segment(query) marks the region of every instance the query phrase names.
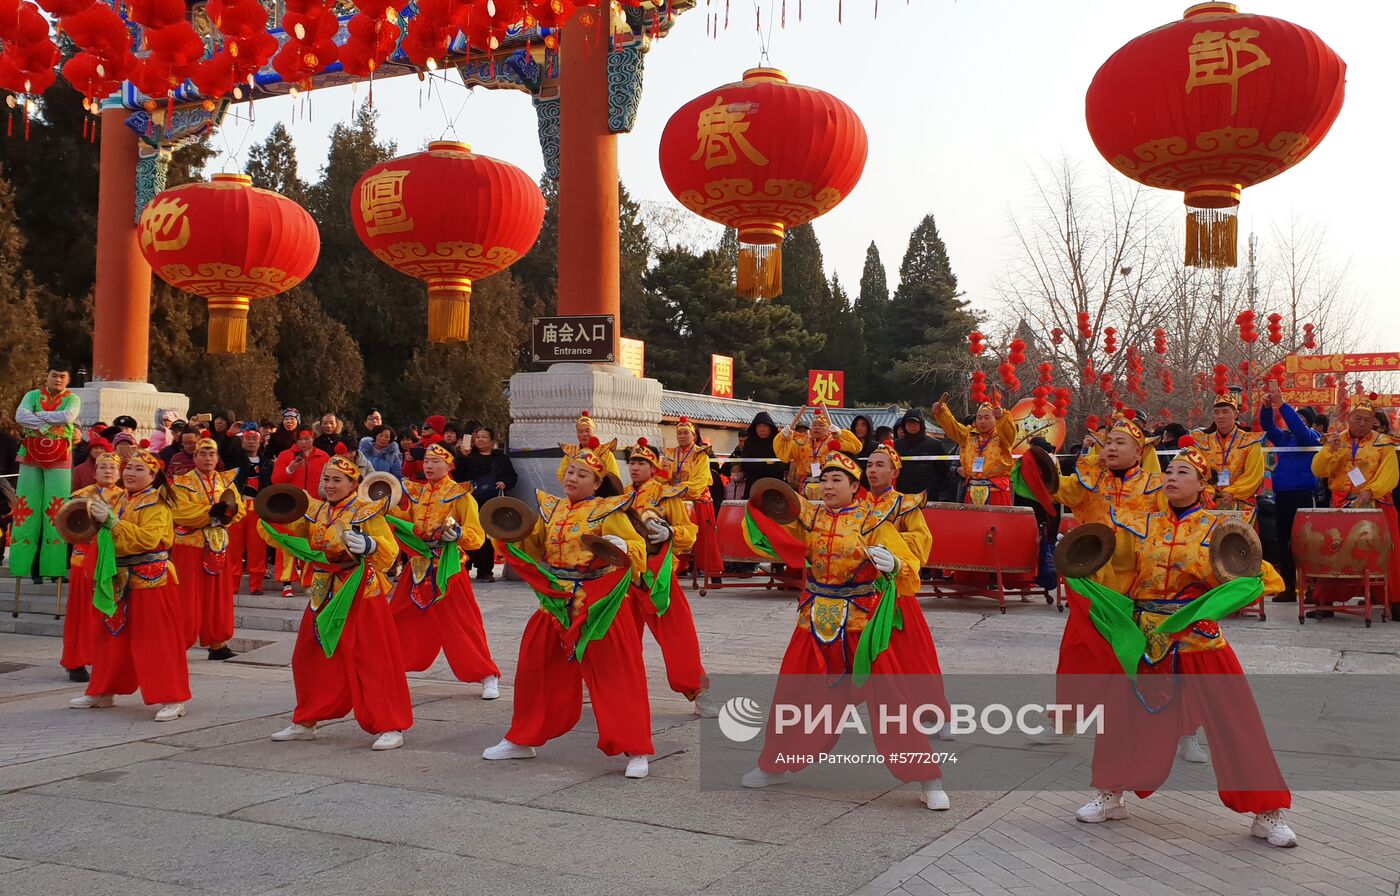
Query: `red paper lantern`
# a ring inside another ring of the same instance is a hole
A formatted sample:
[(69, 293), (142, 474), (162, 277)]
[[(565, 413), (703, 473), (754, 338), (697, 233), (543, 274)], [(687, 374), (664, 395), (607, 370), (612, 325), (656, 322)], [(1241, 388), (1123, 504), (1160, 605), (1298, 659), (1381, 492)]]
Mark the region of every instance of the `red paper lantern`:
[(834, 208), (856, 187), (867, 158), (867, 133), (854, 111), (841, 100), (820, 90), (789, 83), (785, 74), (770, 67), (747, 70), (742, 81), (718, 87), (683, 105), (666, 124), (660, 143), (660, 168), (669, 189), (682, 205), (703, 218), (737, 229), (740, 246), (738, 293), (750, 297), (773, 297), (782, 292), (780, 247), (787, 229), (806, 223)]
[(1051, 330), (1052, 345), (1058, 346), (1062, 344), (1064, 333), (1064, 329), (1056, 327)]
[(1231, 3), (1200, 3), (1189, 8), (1182, 19), (1134, 38), (1111, 56), (1097, 72), (1086, 94), (1086, 118), (1090, 134), (1101, 154), (1121, 173), (1148, 186), (1184, 192), (1187, 210), (1186, 264), (1222, 268), (1236, 265), (1236, 216), (1241, 190), (1275, 176), (1305, 158), (1327, 134), (1343, 103), (1345, 64), (1316, 34), (1290, 22), (1262, 15), (1240, 14)]
[(430, 342), (464, 341), (468, 338), (471, 282), (506, 269), (526, 253), (538, 238), (546, 206), (537, 185), (522, 170), (505, 162), (473, 153), (468, 145), (458, 142), (436, 141), (425, 150), (376, 165), (362, 176), (353, 194), (351, 212), (359, 239), (383, 262), (406, 275), (426, 281), (428, 292), (428, 336)]
[(242, 174), (215, 174), (211, 183), (188, 183), (157, 194), (142, 212), (138, 228), (140, 249), (156, 274), (173, 287), (207, 298), (209, 306), (208, 349), (212, 355), (246, 351), (247, 317), (250, 300), (270, 297), (298, 285), (314, 268), (320, 249), (319, 233), (313, 219), (300, 205), (276, 193), (252, 187), (250, 178)]
[(1304, 333), (1303, 338), (1303, 348), (1311, 350), (1316, 349), (1317, 345), (1315, 327), (1312, 323), (1306, 323), (1303, 328)]

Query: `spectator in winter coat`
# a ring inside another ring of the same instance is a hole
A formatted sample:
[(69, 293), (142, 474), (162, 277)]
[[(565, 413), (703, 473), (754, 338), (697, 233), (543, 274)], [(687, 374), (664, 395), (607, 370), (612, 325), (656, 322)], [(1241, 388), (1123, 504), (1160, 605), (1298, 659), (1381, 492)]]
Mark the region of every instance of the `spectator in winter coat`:
[(156, 411), (155, 418), (155, 427), (150, 440), (150, 450), (157, 455), (174, 441), (171, 425), (178, 419), (178, 413), (175, 409), (167, 408), (161, 408)]
[(864, 415), (858, 415), (853, 419), (850, 429), (851, 433), (862, 442), (862, 447), (857, 456), (863, 458), (869, 457), (878, 444), (874, 439), (871, 421)]
[[(774, 439), (779, 431), (768, 412), (759, 412), (752, 420), (746, 432), (742, 449), (732, 453), (732, 458), (775, 458)], [(782, 481), (786, 478), (788, 464), (777, 460), (767, 463), (732, 463), (726, 465), (730, 476), (736, 479), (742, 478), (742, 488), (739, 493), (742, 499), (747, 499), (754, 483), (764, 478), (774, 478)]]
[(360, 439), (359, 451), (374, 471), (387, 472), (396, 477), (402, 477), (403, 455), (394, 431), (391, 427), (381, 424), (374, 429), (370, 435)]
[(911, 461), (906, 458), (949, 454), (949, 448), (941, 441), (928, 435), (923, 417), (918, 411), (910, 410), (902, 419), (896, 430), (903, 429), (905, 435), (895, 440), (896, 451), (905, 460), (897, 484), (899, 491), (908, 494), (926, 493), (930, 500), (942, 500), (947, 474), (947, 462), (935, 461)]
[(303, 426), (295, 432), (296, 440), (292, 447), (277, 455), (272, 469), (272, 482), (277, 484), (288, 483), (301, 488), (314, 498), (319, 498), (322, 469), (329, 460), (329, 455), (314, 445), (315, 435), (310, 426)]
[[(478, 506), (491, 499), (507, 492), (516, 485), (517, 475), (509, 458), (496, 444), (496, 437), (493, 428), (482, 426), (471, 437), (471, 452), (459, 458), (454, 477), (458, 481), (471, 483)], [(494, 546), (488, 537), (480, 548), (469, 553), (470, 566), (476, 570), (475, 578), (482, 582), (494, 581)]]
[(297, 431), (301, 424), (299, 412), (294, 408), (284, 408), (279, 427), (267, 440), (267, 450), (270, 456), (276, 457), (293, 446), (297, 438)]

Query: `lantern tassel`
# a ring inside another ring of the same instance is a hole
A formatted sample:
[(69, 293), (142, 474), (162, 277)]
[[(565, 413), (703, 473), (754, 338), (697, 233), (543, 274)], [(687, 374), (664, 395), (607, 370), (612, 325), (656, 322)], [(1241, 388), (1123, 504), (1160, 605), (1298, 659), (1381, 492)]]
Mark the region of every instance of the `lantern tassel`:
[(430, 343), (459, 342), (469, 340), (471, 280), (464, 277), (436, 277), (428, 280), (428, 338)]
[(1213, 268), (1235, 267), (1237, 263), (1237, 236), (1238, 224), (1237, 207), (1222, 209), (1187, 209), (1186, 222), (1185, 264), (1192, 267)]
[(244, 353), (247, 348), (247, 329), (249, 302), (248, 297), (233, 297), (229, 298), (210, 298), (209, 303), (209, 312), (207, 346), (208, 353), (212, 355)]
[(740, 244), (736, 282), (736, 291), (740, 297), (754, 299), (770, 299), (781, 295), (783, 286), (782, 279), (782, 258), (781, 245), (760, 245)]

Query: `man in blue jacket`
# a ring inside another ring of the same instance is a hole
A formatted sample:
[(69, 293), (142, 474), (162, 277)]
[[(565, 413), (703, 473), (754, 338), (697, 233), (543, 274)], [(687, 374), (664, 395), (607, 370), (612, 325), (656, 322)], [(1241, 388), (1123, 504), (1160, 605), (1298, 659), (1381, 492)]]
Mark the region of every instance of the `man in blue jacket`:
[[(1311, 471), (1312, 451), (1284, 451), (1276, 454), (1276, 463), (1272, 477), (1275, 500), (1276, 539), (1280, 558), (1279, 571), (1285, 582), (1285, 590), (1273, 598), (1273, 602), (1296, 602), (1296, 573), (1291, 542), (1291, 534), (1298, 508), (1315, 506), (1317, 483)], [(1305, 406), (1300, 413), (1283, 401), (1279, 384), (1269, 379), (1267, 394), (1260, 407), (1259, 417), (1261, 428), (1272, 445), (1282, 448), (1315, 448), (1321, 446), (1321, 439), (1312, 427), (1315, 412)], [(1276, 422), (1275, 409), (1287, 428), (1279, 429)]]

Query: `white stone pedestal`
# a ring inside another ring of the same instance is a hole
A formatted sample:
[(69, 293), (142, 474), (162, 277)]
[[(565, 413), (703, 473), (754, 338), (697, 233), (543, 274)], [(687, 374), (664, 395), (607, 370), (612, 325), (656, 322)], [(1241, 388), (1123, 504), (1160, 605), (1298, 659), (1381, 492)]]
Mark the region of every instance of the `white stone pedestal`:
[[(520, 479), (514, 494), (528, 502), (537, 488), (558, 494), (562, 491), (556, 475), (559, 462), (558, 445), (576, 442), (576, 422), (582, 410), (588, 410), (596, 422), (595, 433), (602, 442), (617, 438), (619, 449), (629, 446), (642, 436), (659, 446), (662, 387), (658, 380), (637, 377), (621, 366), (572, 363), (558, 363), (543, 372), (516, 373), (510, 380), (511, 427), (509, 437), (513, 463)], [(517, 456), (517, 452), (550, 451), (555, 450), (555, 456), (542, 457)]]
[(85, 429), (100, 420), (110, 424), (117, 416), (128, 415), (134, 418), (138, 425), (138, 438), (148, 438), (154, 429), (156, 411), (161, 408), (174, 408), (182, 419), (187, 415), (190, 399), (182, 393), (159, 392), (151, 383), (128, 381), (92, 381), (87, 385), (73, 390), (81, 399), (79, 422)]

